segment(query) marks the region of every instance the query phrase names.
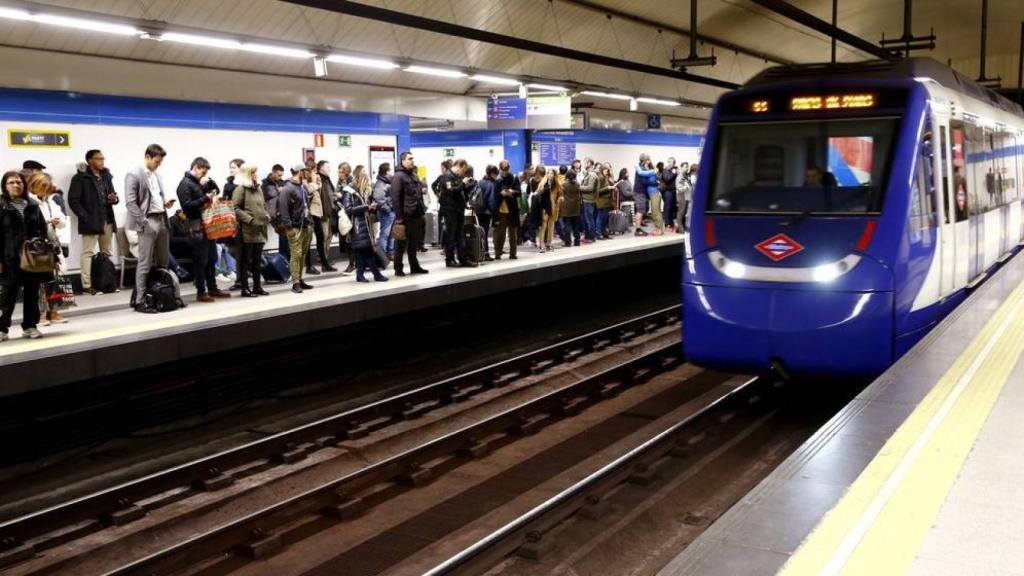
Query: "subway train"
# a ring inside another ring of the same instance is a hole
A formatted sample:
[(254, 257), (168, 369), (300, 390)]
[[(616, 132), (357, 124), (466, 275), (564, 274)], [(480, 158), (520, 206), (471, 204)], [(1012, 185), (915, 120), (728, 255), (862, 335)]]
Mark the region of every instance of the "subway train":
[(1024, 111), (1021, 106), (982, 87), (961, 74), (928, 58), (846, 64), (768, 68), (738, 90), (723, 95), (713, 110), (702, 155), (702, 176), (695, 189), (683, 274), (684, 346), (688, 360), (700, 366), (757, 373), (773, 368), (794, 376), (868, 377), (880, 374), (911, 348), (1018, 249), (1024, 239), (1020, 178), (1024, 177)]

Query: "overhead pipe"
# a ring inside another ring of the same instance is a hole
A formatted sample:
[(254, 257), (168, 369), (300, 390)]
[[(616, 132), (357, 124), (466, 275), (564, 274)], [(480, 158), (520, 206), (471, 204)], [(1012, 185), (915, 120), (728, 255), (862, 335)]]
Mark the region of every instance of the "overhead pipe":
[(675, 53), (673, 49), (673, 57), (670, 64), (675, 68), (684, 71), (689, 67), (700, 66), (713, 66), (717, 63), (717, 59), (713, 54), (709, 57), (700, 57), (697, 51), (697, 35), (696, 35), (698, 16), (697, 11), (697, 4), (698, 0), (690, 0), (690, 25), (691, 29), (694, 33), (690, 35), (690, 51), (688, 57), (684, 59), (678, 59), (674, 57)]
[(986, 73), (988, 17), (988, 0), (982, 0), (982, 16), (980, 46), (980, 57), (978, 82), (986, 85), (998, 87), (1001, 82), (1001, 77), (987, 78)]
[(473, 28), (346, 0), (282, 0), (288, 3), (387, 23), (485, 43), (492, 44), (589, 63), (697, 83), (730, 90), (739, 88), (739, 84), (671, 69), (626, 60), (505, 35), (477, 28)]
[(837, 40), (856, 49), (882, 59), (891, 59), (897, 56), (894, 53), (869, 41), (830, 24), (797, 7), (782, 0), (751, 0), (753, 3)]

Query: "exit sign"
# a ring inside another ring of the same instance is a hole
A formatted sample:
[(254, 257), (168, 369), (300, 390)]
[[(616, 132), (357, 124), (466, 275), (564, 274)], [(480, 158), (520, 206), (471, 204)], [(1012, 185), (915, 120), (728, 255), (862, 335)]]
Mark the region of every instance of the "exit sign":
[(348, 148), (352, 146), (351, 141), (351, 135), (338, 135), (338, 148)]
[(455, 154), (455, 149), (453, 148), (445, 148), (444, 151), (444, 157), (447, 158), (454, 158)]
[(8, 129), (8, 143), (10, 147), (35, 147), (70, 148), (70, 132), (28, 130)]

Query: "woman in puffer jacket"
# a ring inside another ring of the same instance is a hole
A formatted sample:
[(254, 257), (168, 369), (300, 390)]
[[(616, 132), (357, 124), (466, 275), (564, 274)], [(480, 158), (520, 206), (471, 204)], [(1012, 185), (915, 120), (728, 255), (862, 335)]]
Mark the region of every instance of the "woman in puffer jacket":
[(662, 199), (658, 184), (657, 172), (648, 154), (640, 154), (639, 163), (635, 173), (634, 194), (637, 209), (636, 222), (637, 227), (642, 223), (643, 214), (649, 209), (655, 224), (654, 236), (664, 234), (664, 224), (662, 216)]
[(365, 277), (365, 272), (368, 268), (372, 273), (375, 280), (379, 282), (385, 282), (389, 280), (380, 272), (376, 257), (373, 251), (373, 244), (369, 219), (370, 214), (378, 209), (377, 203), (373, 202), (367, 205), (361, 194), (350, 187), (347, 187), (343, 202), (343, 206), (352, 223), (350, 237), (356, 260), (357, 282), (369, 282)]

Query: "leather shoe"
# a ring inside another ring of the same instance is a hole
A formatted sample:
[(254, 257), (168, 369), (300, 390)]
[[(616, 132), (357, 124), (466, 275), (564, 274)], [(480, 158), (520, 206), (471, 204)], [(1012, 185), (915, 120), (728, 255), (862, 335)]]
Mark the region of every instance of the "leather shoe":
[(210, 291), (208, 294), (214, 298), (223, 298), (221, 299), (231, 298), (231, 293), (219, 290), (214, 291)]
[(257, 296), (248, 289), (244, 287), (241, 291), (240, 296), (244, 298), (251, 298)]
[(420, 275), (429, 273), (429, 270), (428, 270), (421, 268), (417, 269), (411, 270), (412, 275), (413, 274), (418, 274)]
[(321, 273), (319, 269), (315, 267), (309, 267), (306, 269), (306, 273), (312, 275), (320, 275)]
[(326, 266), (321, 269), (325, 272), (336, 272), (339, 270), (338, 269), (332, 266)]
[(406, 275), (406, 273), (402, 270), (396, 270), (395, 272), (395, 276), (401, 277), (405, 277)]
[(303, 289), (301, 285), (302, 284), (297, 283), (292, 285), (291, 291), (294, 293), (303, 293)]
[(299, 281), (299, 286), (304, 290), (309, 290), (314, 288), (315, 287), (303, 281)]
[(201, 294), (197, 294), (196, 300), (197, 302), (210, 303), (215, 301), (214, 297), (207, 293), (203, 293)]
[(258, 288), (253, 290), (253, 294), (254, 294), (258, 296), (268, 296), (271, 294), (265, 290), (261, 288)]

